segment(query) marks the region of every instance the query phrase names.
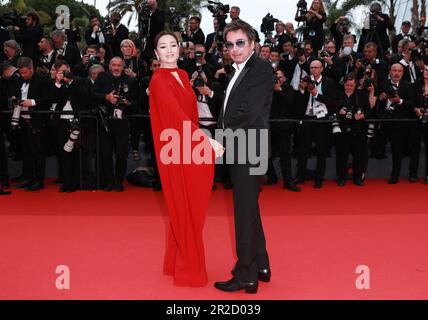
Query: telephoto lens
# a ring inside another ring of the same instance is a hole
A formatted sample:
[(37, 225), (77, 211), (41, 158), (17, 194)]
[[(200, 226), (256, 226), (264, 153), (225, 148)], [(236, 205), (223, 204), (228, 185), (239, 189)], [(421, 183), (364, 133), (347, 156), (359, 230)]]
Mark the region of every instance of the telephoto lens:
[(80, 135), (80, 131), (76, 129), (75, 129), (72, 131), (71, 132), (68, 140), (64, 146), (64, 151), (69, 153), (73, 151), (75, 143), (79, 137)]
[(375, 125), (374, 123), (370, 123), (369, 125), (368, 123), (367, 136), (368, 139), (372, 139), (374, 137), (375, 131)]
[(331, 118), (334, 122), (332, 124), (333, 134), (336, 135), (341, 134), (342, 132), (341, 128), (340, 127), (339, 122), (337, 120), (337, 116), (335, 113)]

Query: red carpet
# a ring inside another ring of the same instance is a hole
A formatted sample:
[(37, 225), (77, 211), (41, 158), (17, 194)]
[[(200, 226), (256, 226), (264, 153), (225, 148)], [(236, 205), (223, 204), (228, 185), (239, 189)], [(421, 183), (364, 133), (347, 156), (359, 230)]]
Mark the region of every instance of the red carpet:
[[(313, 190), (311, 183), (304, 186), (304, 192), (297, 194), (282, 189), (278, 186), (264, 187), (261, 197), (261, 207), (273, 274), (271, 284), (260, 283), (258, 295), (232, 294), (221, 293), (213, 288), (213, 281), (229, 279), (234, 260), (234, 248), (231, 192), (221, 189), (213, 192), (205, 229), (207, 265), (210, 284), (202, 289), (173, 287), (172, 279), (161, 274), (167, 221), (161, 193), (155, 193), (150, 190), (128, 187), (125, 193), (85, 192), (63, 194), (57, 193), (57, 186), (50, 185), (40, 193), (17, 191), (10, 197), (0, 197), (0, 299), (320, 299), (428, 299), (428, 215), (427, 202), (428, 186), (403, 182), (397, 185), (387, 185), (385, 181), (370, 180), (363, 189), (350, 184), (340, 189), (332, 182), (327, 182), (323, 190)], [(57, 290), (55, 286), (55, 267), (66, 264), (70, 269), (70, 290)], [(370, 290), (358, 290), (355, 286), (356, 275), (355, 270), (358, 265), (367, 265), (370, 269)]]

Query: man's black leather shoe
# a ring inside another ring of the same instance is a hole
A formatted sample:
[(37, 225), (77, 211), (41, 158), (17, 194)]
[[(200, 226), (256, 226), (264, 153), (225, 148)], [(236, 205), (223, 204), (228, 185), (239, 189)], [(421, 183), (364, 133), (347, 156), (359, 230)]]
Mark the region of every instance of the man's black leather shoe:
[(252, 282), (242, 282), (236, 279), (237, 278), (233, 278), (228, 281), (224, 282), (216, 282), (214, 285), (216, 288), (222, 291), (229, 292), (234, 292), (242, 290), (245, 290), (245, 293), (252, 294), (253, 294), (257, 293), (258, 287), (258, 281)]
[(346, 183), (346, 180), (342, 179), (338, 179), (337, 181), (337, 185), (340, 187), (344, 187)]
[(300, 187), (298, 187), (295, 183), (289, 182), (291, 183), (284, 183), (284, 189), (285, 189), (295, 192), (300, 192), (302, 191)]
[(323, 185), (323, 181), (321, 180), (316, 180), (313, 187), (316, 189), (321, 189)]
[(269, 282), (271, 278), (271, 270), (269, 269), (262, 269), (258, 271), (258, 280), (264, 282)]
[(35, 191), (36, 191), (40, 190), (44, 188), (44, 184), (41, 182), (37, 181), (32, 183), (26, 186), (25, 190), (30, 192)]
[(388, 184), (397, 184), (399, 180), (399, 178), (397, 177), (390, 177), (389, 182), (388, 180)]
[(357, 186), (362, 186), (360, 187), (364, 186), (364, 182), (360, 179), (356, 179), (355, 181), (354, 179), (354, 184)]
[(27, 187), (27, 186), (31, 184), (31, 181), (27, 180), (23, 180), (25, 181), (22, 181), (16, 185), (13, 186), (14, 189), (23, 189)]

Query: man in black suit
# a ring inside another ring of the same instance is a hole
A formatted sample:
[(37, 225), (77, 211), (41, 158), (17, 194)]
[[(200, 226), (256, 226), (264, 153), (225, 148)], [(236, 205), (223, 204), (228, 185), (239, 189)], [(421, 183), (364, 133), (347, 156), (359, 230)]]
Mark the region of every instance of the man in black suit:
[(311, 121), (302, 123), (300, 132), (298, 169), (297, 178), (297, 183), (305, 183), (306, 177), (307, 161), (313, 141), (315, 142), (315, 151), (317, 159), (315, 174), (315, 179), (314, 188), (318, 189), (322, 188), (323, 180), (326, 167), (326, 160), (328, 149), (328, 136), (331, 131), (331, 124), (322, 122), (328, 119), (328, 116), (334, 112), (336, 105), (335, 97), (336, 95), (335, 89), (336, 87), (334, 81), (322, 75), (323, 69), (323, 64), (320, 60), (314, 59), (310, 65), (310, 76), (302, 80), (300, 86), (300, 108), (304, 115), (304, 119)]
[[(226, 28), (224, 33), (227, 47), (234, 62), (235, 71), (226, 91), (226, 97), (219, 117), (218, 126), (225, 129), (226, 143), (226, 160), (230, 167), (230, 171), (233, 187), (237, 261), (233, 270), (233, 278), (225, 282), (216, 282), (215, 287), (220, 290), (230, 292), (243, 290), (247, 293), (256, 293), (258, 288), (258, 281), (270, 281), (271, 272), (264, 234), (261, 220), (258, 201), (261, 185), (261, 176), (266, 173), (269, 154), (267, 148), (268, 144), (267, 133), (269, 126), (269, 117), (274, 85), (274, 76), (271, 65), (266, 61), (256, 56), (254, 51), (256, 35), (252, 27), (247, 23), (241, 20), (234, 20)], [(239, 143), (234, 143), (233, 135), (239, 134), (239, 130), (246, 135)], [(250, 149), (245, 155), (238, 151), (243, 147), (242, 142)], [(252, 140), (249, 132), (256, 133), (257, 141)], [(253, 151), (258, 152), (259, 158), (255, 162)]]
[(127, 27), (120, 23), (122, 17), (120, 13), (115, 11), (111, 13), (112, 31), (112, 33), (109, 39), (109, 43), (111, 48), (111, 56), (113, 57), (118, 56), (122, 56), (121, 47), (120, 48), (121, 42), (125, 39), (127, 39), (129, 35), (129, 31)]
[(70, 66), (72, 71), (81, 60), (79, 49), (76, 47), (70, 45), (65, 41), (67, 40), (65, 32), (61, 30), (56, 30), (51, 33), (51, 38), (52, 38), (58, 59), (65, 60)]
[(401, 29), (401, 33), (395, 36), (394, 37), (392, 41), (391, 47), (394, 54), (398, 54), (398, 45), (401, 40), (405, 39), (411, 41), (416, 41), (416, 36), (410, 34), (411, 25), (410, 21), (403, 21), (402, 24)]
[(27, 13), (24, 29), (17, 26), (14, 27), (15, 35), (15, 40), (20, 43), (22, 48), (23, 56), (29, 57), (33, 60), (33, 65), (37, 65), (39, 54), (39, 49), (38, 44), (43, 36), (43, 29), (39, 23), (39, 16), (34, 12)]
[(96, 45), (103, 43), (105, 44), (107, 41), (107, 36), (102, 30), (100, 22), (97, 16), (93, 15), (89, 17), (90, 22), (90, 26), (89, 27), (85, 32), (85, 38), (87, 46), (95, 44)]
[(207, 54), (210, 56), (213, 54), (214, 54), (214, 50), (217, 46), (217, 44), (215, 43), (219, 28), (219, 22), (217, 18), (214, 18), (213, 21), (214, 32), (207, 35), (205, 43), (205, 46)]
[(204, 45), (205, 43), (205, 37), (204, 32), (200, 28), (201, 18), (196, 16), (194, 16), (189, 19), (189, 26), (187, 32), (182, 34), (183, 41), (188, 42), (186, 41), (190, 41), (194, 43), (195, 45), (200, 44)]
[[(379, 91), (379, 111), (386, 117), (399, 120), (400, 119), (415, 118), (413, 97), (414, 95), (414, 90), (411, 84), (407, 81), (403, 79), (404, 69), (403, 64), (397, 63), (391, 66), (390, 75), (390, 80), (381, 83)], [(406, 146), (410, 144), (410, 166), (409, 170), (411, 180), (416, 178), (418, 168), (414, 165), (418, 161), (412, 155), (417, 150), (416, 146), (412, 146), (412, 142), (407, 139), (409, 131), (409, 126), (415, 125), (401, 122), (396, 122), (392, 123), (388, 123), (385, 127), (391, 142), (392, 160), (393, 164), (390, 178), (388, 184), (394, 184), (398, 183), (401, 172), (401, 166), (402, 160)]]
[[(94, 83), (93, 94), (105, 112), (105, 120), (107, 124), (107, 128), (101, 128), (100, 135), (101, 164), (103, 177), (104, 191), (111, 192), (114, 186), (116, 192), (124, 192), (123, 182), (126, 173), (129, 137), (130, 131), (128, 120), (125, 115), (134, 113), (137, 107), (137, 91), (134, 79), (124, 74), (124, 62), (120, 57), (115, 57), (111, 59), (109, 67), (111, 73), (100, 73)], [(116, 154), (116, 161), (115, 170), (113, 167), (113, 157), (114, 149)]]
[(40, 40), (39, 44), (39, 48), (41, 53), (38, 63), (37, 68), (37, 72), (41, 72), (47, 74), (50, 72), (52, 66), (54, 65), (57, 55), (53, 47), (53, 42), (51, 38), (49, 37), (44, 37)]
[(53, 117), (56, 123), (55, 128), (58, 152), (59, 164), (61, 168), (60, 172), (63, 172), (63, 183), (60, 192), (75, 192), (79, 187), (80, 182), (79, 159), (79, 154), (77, 146), (81, 140), (81, 136), (82, 132), (81, 125), (76, 123), (78, 120), (77, 111), (89, 110), (91, 106), (90, 95), (90, 87), (87, 79), (75, 77), (70, 71), (70, 67), (65, 60), (58, 60), (54, 66), (56, 72), (53, 99), (55, 111), (68, 111), (75, 114), (63, 114)]
[[(23, 174), (26, 179), (18, 187), (24, 188), (28, 191), (36, 191), (44, 188), (45, 168), (45, 152), (43, 140), (43, 132), (45, 124), (45, 116), (38, 114), (21, 114), (19, 124), (21, 128), (21, 144), (23, 156)], [(22, 78), (22, 82), (16, 87), (14, 96), (18, 98), (22, 111), (35, 110), (48, 110), (51, 102), (52, 82), (48, 76), (40, 73), (35, 73), (31, 58), (25, 57), (21, 57), (18, 61), (18, 66), (19, 72)]]

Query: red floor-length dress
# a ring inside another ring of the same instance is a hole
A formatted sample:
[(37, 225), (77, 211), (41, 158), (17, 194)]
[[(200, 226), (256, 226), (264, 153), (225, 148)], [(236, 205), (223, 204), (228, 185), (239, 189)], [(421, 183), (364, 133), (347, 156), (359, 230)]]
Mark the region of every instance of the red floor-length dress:
[[(196, 97), (186, 72), (177, 68), (173, 69), (161, 68), (156, 71), (152, 78), (149, 89), (150, 105), (150, 112), (155, 150), (164, 197), (170, 218), (170, 227), (164, 265), (164, 274), (174, 275), (174, 283), (178, 286), (204, 286), (207, 282), (203, 237), (203, 229), (213, 183), (214, 169), (214, 151), (210, 149), (211, 164), (207, 163), (197, 165), (192, 160), (191, 164), (164, 164), (160, 158), (160, 151), (168, 142), (160, 141), (161, 132), (166, 129), (175, 129), (183, 138), (183, 121), (191, 121), (191, 133), (199, 129), (197, 103)], [(182, 86), (171, 72), (177, 72), (182, 82)], [(180, 158), (183, 159), (183, 143), (180, 143)], [(192, 141), (191, 146), (192, 150), (198, 143)], [(208, 139), (204, 142), (209, 144)]]

